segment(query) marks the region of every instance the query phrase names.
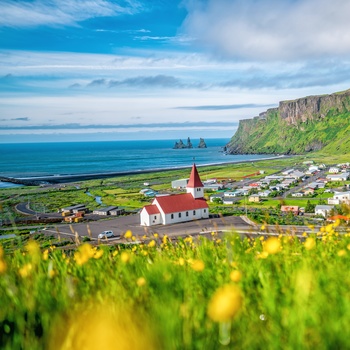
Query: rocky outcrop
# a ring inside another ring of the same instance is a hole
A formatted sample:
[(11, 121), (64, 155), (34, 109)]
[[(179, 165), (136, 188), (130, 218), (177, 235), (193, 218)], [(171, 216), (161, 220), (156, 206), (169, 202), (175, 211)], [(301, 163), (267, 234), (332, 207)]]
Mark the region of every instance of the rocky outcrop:
[(265, 153), (269, 154), (274, 153), (295, 154), (319, 150), (325, 147), (330, 148), (336, 142), (340, 143), (334, 148), (337, 150), (343, 149), (345, 153), (350, 146), (350, 111), (350, 90), (346, 91), (327, 95), (305, 97), (292, 101), (281, 101), (278, 108), (270, 109), (251, 119), (241, 120), (235, 134), (227, 146), (227, 153), (232, 154), (255, 153)]
[[(193, 145), (190, 139), (190, 137), (188, 137), (186, 145), (181, 139), (177, 142), (175, 142), (174, 149), (186, 149), (193, 148)], [(207, 146), (203, 138), (200, 138), (200, 139), (199, 143), (198, 148), (207, 148)]]
[(203, 138), (200, 138), (199, 145), (198, 143), (198, 148), (207, 148), (207, 146)]
[(288, 125), (298, 125), (299, 122), (304, 123), (308, 121), (316, 121), (325, 118), (330, 111), (337, 113), (342, 113), (350, 111), (350, 90), (348, 90), (343, 92), (331, 94), (332, 95), (311, 96), (291, 101), (283, 101), (279, 103), (279, 112), (282, 119), (286, 120)]

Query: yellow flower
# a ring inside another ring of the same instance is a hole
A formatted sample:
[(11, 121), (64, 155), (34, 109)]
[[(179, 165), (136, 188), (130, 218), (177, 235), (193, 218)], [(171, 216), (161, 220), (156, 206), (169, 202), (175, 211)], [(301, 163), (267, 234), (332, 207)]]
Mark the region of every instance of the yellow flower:
[(266, 230), (264, 229), (266, 228), (264, 224), (262, 225), (261, 225), (260, 229), (262, 230)]
[(347, 247), (348, 250), (350, 250), (350, 244), (348, 244)]
[(137, 279), (136, 283), (138, 287), (142, 287), (143, 286), (147, 283), (145, 278), (143, 277), (141, 277)]
[(127, 230), (124, 236), (126, 239), (127, 237), (127, 239), (132, 237), (132, 232), (129, 230)]
[(338, 227), (340, 225), (340, 221), (338, 218), (333, 224), (334, 227)]
[(156, 243), (154, 240), (151, 240), (148, 244), (148, 246), (152, 248), (153, 247), (157, 244)]
[(112, 253), (113, 258), (114, 257), (120, 253), (118, 252), (120, 251), (116, 250)]
[(98, 258), (102, 257), (103, 253), (103, 250), (99, 249), (100, 250), (96, 250), (93, 257), (95, 259), (100, 259)]
[(239, 282), (241, 280), (242, 276), (241, 272), (237, 270), (233, 270), (232, 272), (231, 270), (230, 277), (231, 281), (235, 282)]
[(158, 233), (154, 233), (153, 237), (154, 235), (154, 238), (158, 238), (159, 237)]
[(3, 248), (4, 247), (0, 246), (0, 274), (4, 273), (5, 272), (7, 268), (7, 264), (6, 263), (3, 259), (4, 253)]
[(42, 255), (43, 256), (43, 260), (46, 260), (44, 261), (48, 260), (49, 250), (47, 249), (45, 250), (44, 251)]
[(279, 239), (276, 237), (269, 237), (265, 242), (264, 247), (264, 251), (268, 253), (269, 254), (275, 254), (279, 252), (281, 248), (281, 244)]
[(315, 248), (316, 244), (316, 242), (314, 238), (310, 237), (308, 237), (305, 242), (304, 245), (304, 246), (307, 250), (311, 250)]
[(224, 285), (215, 292), (210, 301), (208, 307), (207, 314), (213, 321), (218, 322), (226, 322), (235, 316), (236, 316), (242, 305), (242, 295), (240, 290), (237, 286), (233, 285)]
[(6, 262), (1, 258), (0, 259), (0, 275), (4, 273), (5, 271), (6, 273), (7, 266)]
[(131, 257), (129, 253), (124, 251), (124, 252), (121, 253), (121, 261), (124, 263), (128, 263), (130, 261)]
[(163, 244), (166, 244), (168, 241), (168, 236), (166, 235), (164, 235), (162, 240)]
[(265, 251), (261, 252), (263, 253), (257, 255), (257, 258), (260, 259), (266, 259), (267, 258), (269, 254)]
[(79, 248), (78, 251), (76, 251), (74, 255), (74, 259), (79, 266), (80, 264), (80, 266), (84, 264), (91, 258), (95, 255), (95, 252), (91, 245), (87, 243), (83, 243)]
[(201, 260), (193, 260), (193, 261), (191, 266), (194, 271), (200, 272), (204, 270), (205, 266), (204, 262)]
[(305, 237), (307, 237), (307, 233), (305, 232), (303, 232), (302, 236)]
[(341, 257), (346, 255), (347, 254), (345, 249), (340, 250), (338, 252), (338, 256)]
[(162, 349), (154, 330), (144, 317), (136, 311), (125, 307), (120, 306), (113, 300), (109, 300), (101, 305), (94, 304), (91, 300), (86, 302), (86, 305), (79, 305), (69, 310), (63, 315), (52, 322), (51, 328), (48, 333), (46, 349), (51, 350), (67, 350), (76, 349), (89, 350), (104, 349), (108, 350), (113, 349), (123, 350)]
[(28, 263), (23, 266), (23, 267), (19, 269), (19, 274), (24, 278), (30, 275), (31, 271), (32, 271), (33, 267), (31, 263)]
[(40, 248), (39, 244), (35, 241), (34, 240), (30, 240), (27, 244), (26, 247), (27, 252), (28, 250), (29, 255), (33, 257), (34, 258), (38, 258), (40, 255)]
[(185, 238), (184, 241), (190, 243), (194, 242), (193, 241), (193, 240), (192, 236), (189, 236)]
[(185, 264), (185, 260), (181, 257), (180, 257), (178, 262), (180, 266), (183, 266)]

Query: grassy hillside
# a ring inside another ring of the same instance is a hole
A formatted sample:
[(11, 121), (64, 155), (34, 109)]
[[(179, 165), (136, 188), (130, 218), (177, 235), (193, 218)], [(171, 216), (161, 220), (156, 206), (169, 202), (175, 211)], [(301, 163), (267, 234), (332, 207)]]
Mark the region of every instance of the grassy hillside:
[(229, 144), (232, 153), (269, 153), (300, 154), (321, 149), (325, 153), (339, 153), (346, 154), (350, 153), (350, 112), (339, 114), (333, 110), (329, 110), (326, 116), (320, 120), (308, 120), (305, 122), (299, 121), (294, 125), (289, 125), (286, 120), (280, 118), (278, 111), (274, 111), (267, 114), (266, 119), (254, 119), (241, 122), (239, 127)]

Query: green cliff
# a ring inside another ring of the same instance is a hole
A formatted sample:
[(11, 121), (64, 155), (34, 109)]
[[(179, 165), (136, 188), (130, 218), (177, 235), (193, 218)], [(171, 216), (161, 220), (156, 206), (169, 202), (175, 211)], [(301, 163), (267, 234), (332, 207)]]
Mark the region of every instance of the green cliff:
[(270, 109), (251, 119), (241, 120), (238, 129), (227, 146), (228, 154), (250, 154), (254, 153), (279, 154), (301, 154), (322, 149), (327, 152), (350, 153), (350, 90), (345, 91), (328, 95), (316, 96), (311, 96), (291, 101), (281, 101), (278, 108)]

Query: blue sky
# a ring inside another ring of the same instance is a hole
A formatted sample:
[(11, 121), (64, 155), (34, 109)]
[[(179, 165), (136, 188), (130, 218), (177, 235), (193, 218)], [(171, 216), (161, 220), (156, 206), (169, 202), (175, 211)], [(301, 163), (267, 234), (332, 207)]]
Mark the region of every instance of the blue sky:
[(283, 100), (309, 95), (330, 93), (350, 88), (350, 22), (348, 18), (350, 3), (346, 0), (216, 0), (124, 0), (1, 0), (0, 6), (0, 142), (79, 140), (104, 140), (215, 137), (229, 138), (234, 134), (239, 120), (252, 117)]

